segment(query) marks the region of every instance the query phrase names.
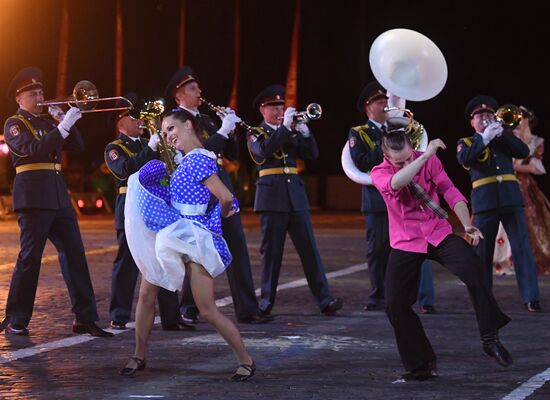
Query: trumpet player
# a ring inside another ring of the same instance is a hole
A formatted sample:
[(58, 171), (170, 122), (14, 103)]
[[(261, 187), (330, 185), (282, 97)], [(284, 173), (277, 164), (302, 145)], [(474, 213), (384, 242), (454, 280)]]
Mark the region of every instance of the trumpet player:
[(263, 315), (269, 315), (274, 305), (287, 231), (288, 232), (300, 257), (309, 287), (323, 315), (332, 315), (343, 306), (342, 300), (331, 296), (323, 265), (317, 247), (310, 219), (308, 200), (303, 181), (298, 174), (296, 159), (313, 160), (318, 157), (318, 146), (306, 123), (295, 121), (296, 110), (291, 107), (284, 109), (285, 88), (280, 85), (271, 85), (261, 91), (255, 99), (253, 105), (262, 115), (263, 121), (257, 129), (257, 133), (249, 133), (248, 142), (251, 155), (258, 165), (259, 177), (257, 183), (254, 209), (260, 216), (262, 234), (261, 253), (261, 265), (262, 269), (260, 310)]
[(16, 174), (13, 186), (13, 207), (17, 215), (20, 229), (20, 250), (11, 281), (6, 308), (6, 318), (0, 326), (0, 331), (5, 328), (8, 334), (19, 335), (29, 335), (28, 325), (32, 315), (43, 252), (48, 238), (58, 250), (61, 271), (66, 283), (75, 317), (72, 329), (74, 333), (86, 333), (100, 337), (111, 337), (111, 333), (103, 330), (96, 325), (98, 317), (95, 297), (77, 219), (73, 210), (61, 169), (61, 151), (80, 152), (85, 146), (79, 131), (74, 125), (81, 116), (80, 109), (72, 108), (64, 115), (57, 107), (54, 113), (59, 119), (58, 124), (41, 117), (43, 97), (42, 71), (34, 67), (27, 67), (17, 73), (11, 82), (8, 91), (8, 97), (16, 101), (19, 106), (17, 113), (7, 119), (4, 127), (5, 137)]
[[(223, 168), (222, 158), (233, 160), (238, 159), (238, 145), (237, 138), (231, 135), (240, 119), (233, 111), (228, 108), (224, 109), (221, 126), (217, 125), (208, 115), (200, 113), (198, 108), (201, 104), (201, 89), (199, 83), (193, 74), (192, 67), (184, 66), (176, 72), (168, 84), (165, 91), (165, 97), (174, 99), (179, 108), (189, 111), (200, 123), (197, 133), (204, 143), (204, 147), (217, 155), (218, 174), (225, 186), (234, 194), (233, 186), (229, 175)], [(231, 265), (226, 270), (234, 305), (236, 316), (239, 322), (255, 324), (269, 322), (270, 319), (260, 315), (258, 304), (255, 291), (246, 239), (239, 212), (230, 217), (222, 219), (222, 231), (232, 256)], [(192, 295), (188, 279), (184, 280), (181, 309), (185, 322), (194, 323), (198, 321), (199, 312)]]
[[(159, 158), (158, 144), (160, 140), (157, 133), (148, 140), (142, 137), (144, 130), (142, 121), (131, 116), (129, 110), (122, 111), (118, 110), (112, 112), (108, 118), (109, 125), (116, 126), (117, 139), (106, 145), (104, 156), (106, 164), (116, 180), (117, 195), (115, 209), (115, 226), (119, 248), (113, 264), (112, 275), (111, 298), (109, 310), (112, 329), (124, 330), (130, 319), (135, 288), (139, 272), (128, 246), (124, 222), (125, 217), (124, 210), (126, 201), (127, 181), (130, 175), (136, 172), (149, 161)], [(179, 311), (179, 302), (177, 294), (161, 288), (158, 295), (159, 309), (162, 329), (171, 331), (188, 330), (193, 330), (194, 326), (184, 323)], [(137, 108), (140, 98), (134, 93), (128, 93), (123, 96)], [(114, 108), (124, 106), (124, 101), (119, 100)]]
[(485, 280), (488, 287), (492, 288), (493, 255), (498, 227), (501, 221), (508, 235), (514, 261), (514, 268), (521, 299), (528, 312), (540, 312), (539, 291), (535, 264), (530, 245), (521, 191), (513, 169), (513, 158), (521, 159), (529, 156), (529, 147), (514, 135), (512, 130), (495, 120), (495, 114), (499, 103), (492, 97), (483, 95), (472, 98), (466, 106), (465, 116), (474, 130), (474, 135), (459, 139), (457, 146), (457, 160), (469, 172), (472, 185), (471, 200), (475, 226), (479, 228), (485, 239), (475, 248), (485, 267)]

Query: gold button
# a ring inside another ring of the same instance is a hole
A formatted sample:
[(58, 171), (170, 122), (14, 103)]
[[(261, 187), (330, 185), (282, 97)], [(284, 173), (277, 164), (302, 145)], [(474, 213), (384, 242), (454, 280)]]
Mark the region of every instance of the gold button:
[(503, 179), (504, 178), (500, 175), (497, 175), (496, 178), (499, 183), (501, 183)]

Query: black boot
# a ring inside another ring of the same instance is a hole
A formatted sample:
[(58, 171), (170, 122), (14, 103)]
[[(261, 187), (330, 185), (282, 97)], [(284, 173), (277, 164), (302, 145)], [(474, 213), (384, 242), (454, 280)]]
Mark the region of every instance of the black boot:
[(498, 330), (494, 330), (486, 334), (481, 335), (481, 340), (483, 345), (483, 349), (485, 353), (491, 357), (495, 358), (498, 364), (502, 366), (507, 367), (513, 363), (512, 357), (507, 350), (502, 344), (499, 339), (498, 334)]

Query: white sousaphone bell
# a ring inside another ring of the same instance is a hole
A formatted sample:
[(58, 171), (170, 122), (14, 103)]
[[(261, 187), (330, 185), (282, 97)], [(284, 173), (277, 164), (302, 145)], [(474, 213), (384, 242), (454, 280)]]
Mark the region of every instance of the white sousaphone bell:
[[(409, 122), (419, 124), (412, 119), (412, 113), (405, 109), (404, 100), (423, 101), (435, 97), (443, 88), (447, 79), (447, 66), (444, 56), (437, 46), (427, 37), (415, 31), (407, 29), (393, 29), (383, 33), (376, 38), (371, 47), (369, 57), (370, 66), (375, 78), (388, 92), (389, 97), (388, 104), (392, 116), (388, 120), (389, 124), (406, 126)], [(369, 173), (362, 172), (356, 167), (351, 157), (348, 141), (345, 143), (341, 157), (341, 161), (344, 172), (351, 180), (362, 185), (372, 185), (372, 180)], [(427, 134), (424, 130), (418, 140), (418, 150), (424, 151), (428, 143)], [(406, 111), (404, 115), (398, 115), (394, 113)]]

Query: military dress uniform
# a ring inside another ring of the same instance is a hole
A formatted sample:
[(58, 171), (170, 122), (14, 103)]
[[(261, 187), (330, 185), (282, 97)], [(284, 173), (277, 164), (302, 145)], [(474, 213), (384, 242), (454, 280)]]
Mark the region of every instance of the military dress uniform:
[[(388, 219), (387, 208), (379, 192), (373, 185), (363, 185), (361, 211), (364, 215), (366, 227), (367, 251), (367, 257), (369, 277), (372, 289), (370, 293), (367, 307), (384, 306), (384, 283), (386, 267), (390, 251)], [(380, 143), (384, 131), (370, 120), (364, 125), (355, 127), (350, 129), (348, 136), (351, 157), (359, 170), (366, 172), (370, 171), (373, 167), (381, 163), (383, 159)]]
[[(64, 139), (59, 130), (53, 122), (35, 115), (22, 109), (18, 109), (16, 114), (6, 120), (4, 128), (5, 140), (9, 148), (12, 163), (16, 171), (13, 187), (13, 206), (18, 218), (20, 230), (20, 250), (11, 281), (6, 308), (6, 320), (13, 326), (21, 326), (19, 334), (27, 334), (26, 326), (29, 324), (33, 310), (43, 252), (48, 238), (58, 250), (61, 271), (69, 292), (73, 312), (78, 323), (91, 323), (98, 320), (95, 297), (78, 223), (71, 203), (61, 169), (62, 151), (75, 152), (84, 150), (84, 143), (78, 129), (73, 126), (70, 130), (70, 134)], [(10, 90), (12, 100), (20, 91), (29, 90), (29, 86), (20, 88), (26, 79), (32, 79), (38, 87), (42, 87), (35, 76), (41, 76), (41, 72), (25, 69), (18, 74), (11, 85), (14, 89), (21, 88), (17, 92)], [(93, 333), (110, 335), (103, 331), (96, 331)], [(95, 330), (95, 324), (88, 324)]]
[[(369, 277), (371, 285), (371, 291), (366, 309), (381, 309), (384, 304), (384, 284), (386, 268), (390, 251), (388, 217), (386, 205), (377, 189), (370, 185), (363, 185), (362, 190), (362, 199), (361, 210), (365, 218), (367, 246), (367, 257)], [(385, 132), (385, 126), (368, 120), (366, 124), (351, 128), (348, 134), (348, 140), (351, 156), (357, 168), (364, 172), (368, 172), (383, 161), (382, 151), (380, 145), (382, 136)], [(362, 91), (358, 99), (357, 108), (361, 113), (365, 113), (365, 104), (386, 96), (385, 90), (376, 82), (370, 82)]]
[[(331, 297), (328, 283), (315, 239), (309, 213), (309, 204), (304, 183), (297, 171), (296, 159), (313, 160), (318, 158), (319, 152), (315, 138), (311, 135), (307, 138), (295, 130), (289, 130), (282, 125), (275, 129), (264, 121), (256, 129), (256, 133), (249, 134), (248, 143), (250, 154), (258, 165), (259, 178), (256, 183), (254, 211), (260, 214), (262, 236), (261, 249), (261, 293), (260, 310), (267, 315), (274, 306), (287, 231), (299, 255), (309, 287), (322, 312), (327, 312), (341, 308), (341, 300)], [(278, 85), (272, 85), (261, 92), (255, 100), (255, 105), (284, 103), (284, 89)]]
[[(457, 158), (459, 163), (468, 170), (472, 184), (471, 205), (474, 217), (474, 224), (482, 233), (484, 237), (477, 246), (476, 251), (485, 265), (485, 281), (488, 286), (492, 287), (493, 254), (499, 222), (503, 224), (509, 238), (514, 260), (515, 273), (521, 297), (524, 304), (540, 300), (535, 266), (528, 237), (522, 197), (518, 183), (514, 173), (512, 158), (526, 158), (529, 154), (529, 148), (505, 126), (503, 133), (485, 145), (481, 134), (476, 132), (473, 136), (459, 139), (457, 146)], [(486, 109), (492, 112), (497, 108), (496, 100), (481, 95), (470, 101), (465, 112), (470, 118), (473, 112), (479, 112)]]
[[(118, 139), (108, 144), (105, 150), (105, 161), (109, 169), (116, 179), (117, 194), (115, 209), (115, 226), (119, 248), (113, 264), (112, 277), (111, 299), (109, 311), (113, 327), (122, 327), (130, 320), (135, 288), (139, 272), (128, 246), (124, 223), (125, 216), (124, 211), (128, 177), (137, 171), (150, 160), (158, 159), (159, 154), (148, 146), (146, 139), (138, 138), (134, 139), (120, 132)], [(179, 310), (179, 300), (176, 292), (171, 292), (165, 289), (161, 288), (158, 295), (159, 309), (161, 320), (161, 324), (164, 329), (172, 329), (183, 322)], [(125, 98), (132, 98), (128, 94)]]
[[(222, 228), (223, 236), (228, 246), (232, 256), (232, 261), (226, 271), (237, 319), (241, 322), (267, 322), (266, 319), (257, 319), (260, 313), (256, 296), (247, 244), (239, 212), (228, 218), (222, 218)], [(227, 138), (218, 133), (219, 126), (214, 122), (210, 116), (191, 110), (187, 110), (200, 120), (200, 125), (197, 132), (204, 142), (204, 147), (218, 156), (218, 175), (227, 188), (234, 194), (234, 189), (229, 175), (223, 167), (222, 157), (231, 160), (237, 160), (239, 155), (238, 148), (238, 140), (231, 138)], [(188, 65), (175, 72), (164, 93), (167, 98), (173, 97), (175, 91), (187, 83), (195, 81), (192, 70)], [(181, 308), (182, 314), (192, 320), (196, 320), (198, 313), (192, 294), (188, 278), (185, 278), (183, 286)]]

